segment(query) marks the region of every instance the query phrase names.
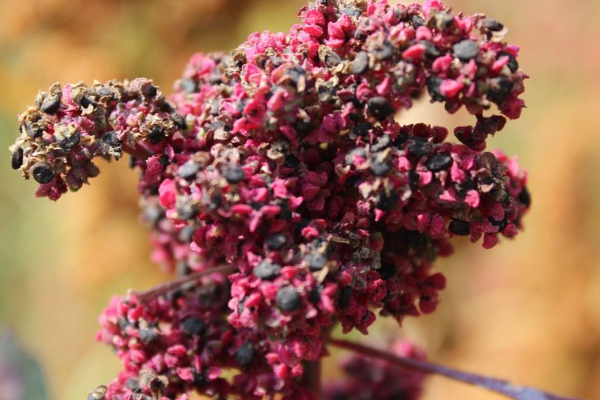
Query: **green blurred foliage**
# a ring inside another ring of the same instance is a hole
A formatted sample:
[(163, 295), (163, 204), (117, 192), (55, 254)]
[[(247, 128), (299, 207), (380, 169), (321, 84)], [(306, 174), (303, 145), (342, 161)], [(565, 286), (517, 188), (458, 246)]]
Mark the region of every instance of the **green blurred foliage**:
[[(401, 330), (390, 320), (374, 326), (369, 340), (380, 346), (396, 334), (408, 337), (427, 347), (433, 360), (582, 398), (600, 398), (600, 254), (600, 173), (600, 136), (597, 123), (600, 111), (600, 54), (596, 40), (600, 35), (600, 2), (596, 0), (502, 0), (446, 0), (447, 4), (466, 13), (485, 12), (510, 27), (509, 42), (522, 45), (521, 65), (531, 76), (525, 97), (529, 108), (491, 143), (517, 155), (529, 174), (534, 207), (526, 219), (526, 231), (515, 241), (505, 241), (489, 252), (459, 240), (455, 257), (440, 261), (438, 269), (448, 275), (449, 287), (442, 295), (442, 304), (437, 314), (407, 321)], [(167, 278), (150, 263), (146, 229), (137, 220), (136, 175), (121, 164), (101, 165), (103, 173), (92, 185), (55, 203), (33, 198), (34, 183), (22, 181), (9, 167), (7, 150), (0, 169), (0, 324), (12, 326), (46, 369), (53, 397), (69, 400), (83, 399), (90, 389), (115, 377), (120, 365), (109, 350), (93, 341), (97, 318), (112, 294), (124, 294), (129, 288), (144, 289)], [(168, 91), (194, 51), (232, 50), (251, 30), (284, 30), (293, 23), (303, 0), (0, 0), (0, 147), (6, 149), (17, 134), (16, 115), (54, 81), (70, 82), (148, 76)], [(499, 400), (497, 396), (433, 377), (425, 399)], [(398, 117), (401, 122), (420, 121), (452, 127), (465, 123), (467, 115), (447, 116), (439, 105), (420, 104)], [(329, 360), (324, 374), (330, 377), (337, 373)]]

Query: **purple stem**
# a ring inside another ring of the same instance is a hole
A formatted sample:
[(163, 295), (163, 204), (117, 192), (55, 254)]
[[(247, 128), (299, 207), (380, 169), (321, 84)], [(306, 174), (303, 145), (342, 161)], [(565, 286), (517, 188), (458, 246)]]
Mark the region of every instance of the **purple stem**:
[(396, 365), (429, 374), (435, 374), (444, 376), (451, 379), (472, 385), (481, 387), (516, 400), (579, 400), (574, 398), (566, 398), (551, 394), (532, 388), (520, 386), (516, 386), (507, 381), (499, 379), (461, 371), (444, 366), (420, 360), (402, 357), (356, 343), (340, 339), (330, 339), (329, 342), (333, 346), (356, 352), (372, 358), (382, 359)]

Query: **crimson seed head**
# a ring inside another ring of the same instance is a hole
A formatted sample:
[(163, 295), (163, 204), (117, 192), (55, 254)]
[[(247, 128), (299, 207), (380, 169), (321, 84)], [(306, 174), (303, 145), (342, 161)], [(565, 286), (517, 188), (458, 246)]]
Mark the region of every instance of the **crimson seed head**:
[[(503, 237), (514, 237), (531, 202), (525, 175), (514, 160), (499, 151), (485, 152), (487, 138), (502, 130), (508, 119), (517, 119), (525, 103), (520, 99), (527, 75), (518, 68), (518, 48), (502, 42), (506, 29), (495, 21), (453, 12), (436, 0), (428, 0), (422, 5), (390, 5), (384, 0), (362, 1), (323, 0), (311, 3), (300, 11), (301, 22), (286, 33), (254, 33), (232, 53), (194, 54), (169, 99), (148, 79), (54, 86), (36, 98), (36, 106), (19, 115), (21, 135), (12, 149), (12, 166), (41, 184), (36, 195), (57, 199), (65, 192), (77, 190), (99, 173), (94, 157), (119, 159), (127, 152), (139, 173), (143, 215), (152, 232), (153, 259), (179, 274), (182, 280), (142, 295), (113, 300), (102, 316), (99, 340), (114, 348), (126, 367), (122, 375), (107, 388), (106, 399), (184, 399), (192, 390), (216, 398), (311, 400), (316, 396), (299, 385), (307, 363), (327, 355), (326, 341), (333, 324), (339, 323), (345, 333), (355, 329), (365, 334), (380, 314), (398, 320), (435, 311), (446, 280), (433, 270), (435, 259), (452, 254), (451, 238), (464, 235), (490, 249)], [(454, 129), (459, 144), (447, 140), (448, 128), (423, 124), (402, 124), (393, 117), (407, 111), (418, 98), (428, 95), (452, 114), (464, 106), (472, 118), (471, 124)], [(363, 373), (370, 369), (358, 363), (364, 376), (355, 379), (371, 391), (341, 390), (343, 398), (416, 398), (420, 386), (402, 387), (397, 372), (382, 366), (376, 367), (385, 384)]]

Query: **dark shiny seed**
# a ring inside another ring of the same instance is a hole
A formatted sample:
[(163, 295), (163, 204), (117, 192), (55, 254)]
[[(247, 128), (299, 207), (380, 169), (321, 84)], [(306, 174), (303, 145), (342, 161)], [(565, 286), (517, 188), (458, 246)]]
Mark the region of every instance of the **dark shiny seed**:
[(372, 115), (379, 120), (385, 120), (389, 116), (393, 114), (395, 110), (390, 101), (384, 97), (376, 96), (378, 97), (373, 97), (368, 100), (368, 107)]
[(250, 364), (254, 358), (255, 352), (253, 345), (250, 343), (243, 343), (235, 352), (235, 357), (237, 362), (240, 366), (244, 367)]
[(343, 288), (342, 288), (339, 299), (339, 305), (341, 309), (347, 309), (350, 304), (352, 297), (353, 289), (351, 286), (347, 286)]
[(448, 169), (452, 164), (453, 161), (450, 155), (446, 154), (437, 154), (431, 158), (427, 163), (427, 168), (433, 172), (437, 172)]
[(414, 137), (410, 143), (407, 148), (410, 153), (416, 156), (421, 157), (427, 155), (432, 151), (432, 147), (431, 143), (424, 138), (420, 137)]
[(11, 164), (12, 168), (16, 170), (22, 167), (24, 156), (24, 152), (23, 148), (19, 147), (12, 153), (11, 160)]
[(157, 144), (161, 142), (164, 138), (165, 136), (163, 127), (158, 125), (154, 125), (151, 129), (147, 136), (148, 141), (153, 144)]
[(185, 118), (180, 114), (176, 112), (175, 112), (171, 114), (171, 118), (175, 125), (181, 130), (186, 130), (187, 128), (187, 124)]
[(164, 167), (168, 166), (170, 163), (169, 156), (165, 154), (164, 154), (160, 156), (158, 160), (160, 165), (161, 165)]
[(482, 25), (481, 25), (483, 29), (488, 31), (495, 32), (502, 31), (500, 30), (504, 29), (504, 25), (501, 23), (493, 19), (487, 18), (486, 18), (482, 20)]
[(226, 168), (223, 172), (223, 176), (228, 182), (233, 184), (241, 182), (246, 180), (246, 176), (244, 170), (239, 166), (234, 166), (232, 167)]
[(442, 81), (442, 79), (434, 76), (428, 78), (426, 82), (427, 84), (428, 93), (434, 101), (444, 101), (444, 97), (441, 93), (440, 89)]
[(143, 87), (143, 94), (149, 97), (155, 97), (158, 93), (158, 88), (155, 86), (151, 84), (150, 84)]
[(57, 112), (59, 108), (61, 103), (61, 99), (60, 95), (52, 95), (54, 96), (49, 96), (44, 99), (41, 105), (40, 110), (45, 113), (49, 114), (53, 114)]
[(101, 88), (97, 89), (97, 93), (99, 97), (109, 97), (112, 99), (114, 99), (115, 95), (113, 90), (107, 87), (99, 87)]
[(498, 105), (501, 105), (507, 98), (510, 94), (513, 88), (513, 84), (509, 79), (502, 77), (498, 77), (500, 78), (495, 78), (492, 82), (487, 94), (487, 97), (492, 101)]
[(60, 145), (62, 149), (66, 152), (68, 152), (74, 149), (80, 142), (81, 136), (79, 132), (75, 132), (69, 137), (65, 137), (64, 139), (60, 141)]
[(179, 166), (178, 172), (179, 176), (184, 179), (189, 180), (193, 180), (195, 179), (197, 174), (201, 169), (201, 165), (193, 161), (188, 161), (180, 167)]
[(187, 94), (191, 94), (195, 93), (198, 89), (198, 85), (197, 82), (192, 79), (188, 78), (181, 80), (180, 86), (183, 92)]
[(34, 126), (34, 125), (28, 122), (26, 122), (24, 126), (25, 131), (29, 137), (33, 138), (37, 138), (43, 135), (44, 129), (38, 126)]
[(327, 264), (327, 258), (324, 254), (318, 253), (313, 253), (307, 256), (307, 261), (309, 265), (310, 270), (314, 272), (319, 271)]
[(531, 196), (527, 188), (528, 187), (523, 187), (521, 191), (518, 196), (518, 201), (526, 207), (529, 208), (531, 205)]
[(437, 23), (442, 30), (445, 29), (449, 28), (454, 22), (454, 18), (452, 14), (448, 13), (439, 13), (436, 15)]
[(279, 264), (273, 263), (268, 260), (264, 260), (256, 266), (253, 271), (255, 276), (262, 280), (272, 280), (276, 278), (279, 274), (281, 270), (281, 266)]
[(505, 217), (503, 220), (499, 221), (498, 221), (493, 218), (488, 218), (489, 221), (493, 226), (498, 227), (498, 232), (502, 232), (506, 227), (508, 225), (508, 221)]
[(364, 51), (360, 51), (356, 56), (351, 66), (351, 73), (359, 75), (364, 73), (368, 70), (369, 64), (369, 60), (368, 53)]
[(88, 396), (87, 400), (104, 400), (107, 392), (107, 387), (103, 385), (96, 387)]
[(141, 329), (139, 335), (141, 341), (145, 344), (152, 342), (158, 338), (158, 334), (156, 330), (149, 328), (151, 329)]
[(97, 103), (89, 97), (85, 95), (81, 98), (80, 103), (80, 105), (84, 108), (86, 108), (91, 105), (94, 107), (98, 106), (97, 105)]
[(316, 128), (313, 122), (309, 121), (297, 120), (299, 121), (294, 122), (293, 125), (294, 129), (296, 130), (297, 134), (301, 136), (305, 136), (309, 134), (314, 131), (315, 127)]
[(473, 41), (469, 40), (463, 40), (453, 46), (453, 50), (456, 57), (463, 61), (468, 61), (477, 57), (479, 53), (479, 47), (477, 43)]
[(46, 184), (51, 182), (55, 178), (55, 174), (50, 165), (46, 163), (40, 162), (34, 165), (32, 169), (32, 173), (33, 177), (38, 183), (42, 184)]
[(188, 335), (193, 336), (197, 336), (203, 334), (205, 330), (205, 323), (201, 320), (194, 318), (187, 318), (183, 323), (181, 327)]
[(177, 212), (179, 219), (184, 220), (191, 220), (197, 215), (198, 211), (198, 206), (185, 197), (177, 202)]
[(329, 68), (333, 68), (335, 67), (343, 61), (341, 56), (334, 52), (330, 52), (326, 55), (325, 59), (325, 63)]
[(279, 309), (286, 312), (299, 310), (302, 304), (302, 300), (300, 294), (292, 287), (282, 287), (277, 293), (276, 298), (276, 303)]
[(162, 111), (170, 114), (174, 112), (175, 110), (173, 106), (167, 101), (163, 99), (162, 100), (162, 101), (157, 102), (157, 104), (161, 110)]
[(414, 15), (412, 18), (412, 23), (415, 28), (417, 27), (424, 26), (426, 22), (423, 18), (417, 15)]
[(383, 176), (387, 175), (392, 168), (392, 163), (388, 161), (382, 161), (372, 160), (371, 163), (371, 170), (374, 176)]
[(449, 226), (450, 233), (451, 232), (456, 235), (461, 236), (468, 236), (470, 233), (470, 226), (468, 222), (466, 221), (453, 219), (450, 223)]
[(286, 243), (287, 242), (285, 236), (281, 234), (276, 234), (271, 236), (270, 236), (265, 240), (265, 244), (268, 249), (273, 251), (281, 249)]
[(518, 62), (515, 57), (511, 54), (507, 52), (503, 51), (499, 52), (498, 51), (497, 58), (499, 59), (505, 56), (509, 57), (509, 61), (507, 65), (511, 72), (515, 72), (519, 69), (519, 65)]
[(420, 179), (420, 175), (415, 171), (411, 170), (408, 175), (409, 175), (409, 185), (412, 191), (413, 190), (414, 191), (418, 189), (418, 184)]
[(420, 43), (425, 46), (426, 50), (425, 51), (426, 56), (429, 58), (436, 58), (441, 56), (442, 54), (440, 50), (431, 42), (426, 40), (421, 40)]

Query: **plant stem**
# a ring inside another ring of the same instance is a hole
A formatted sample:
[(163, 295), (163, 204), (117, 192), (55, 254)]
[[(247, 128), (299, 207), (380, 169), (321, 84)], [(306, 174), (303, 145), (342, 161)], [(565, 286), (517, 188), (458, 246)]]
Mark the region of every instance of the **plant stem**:
[(236, 267), (228, 265), (221, 266), (194, 273), (168, 282), (156, 286), (145, 291), (133, 291), (130, 293), (144, 303), (157, 297), (178, 289), (187, 284), (197, 281), (203, 277), (214, 274), (229, 274), (235, 271)]
[(381, 359), (396, 365), (429, 374), (435, 374), (444, 376), (457, 381), (484, 388), (506, 396), (516, 400), (577, 400), (572, 398), (565, 398), (540, 391), (536, 389), (526, 387), (516, 386), (507, 381), (476, 374), (461, 371), (440, 365), (420, 360), (397, 356), (393, 354), (346, 340), (331, 338), (328, 343), (334, 346), (359, 353), (367, 357)]
[(303, 381), (305, 387), (317, 395), (316, 399), (319, 399), (321, 394), (321, 359), (316, 361), (308, 361), (304, 363), (304, 376)]

